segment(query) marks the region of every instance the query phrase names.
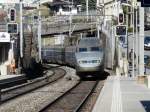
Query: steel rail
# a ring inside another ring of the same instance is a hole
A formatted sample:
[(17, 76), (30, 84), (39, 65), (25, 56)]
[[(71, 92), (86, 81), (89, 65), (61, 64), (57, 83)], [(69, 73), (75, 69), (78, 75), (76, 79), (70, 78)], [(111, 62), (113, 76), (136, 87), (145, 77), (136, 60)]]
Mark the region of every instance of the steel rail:
[(75, 110), (74, 112), (79, 112), (82, 107), (91, 95), (92, 93), (95, 89), (98, 83), (98, 82), (97, 80), (91, 91), (89, 91), (89, 92), (81, 102)]
[[(72, 94), (72, 91), (76, 89), (76, 87), (80, 86), (83, 82), (84, 84), (84, 81), (81, 81), (79, 82), (74, 86), (67, 91), (55, 100), (49, 104), (47, 105), (38, 112), (43, 112), (51, 110), (48, 108), (50, 108), (57, 103), (59, 103), (61, 99), (65, 98), (66, 95), (71, 94)], [(88, 90), (88, 94), (87, 92), (86, 94), (82, 100), (79, 104), (74, 110), (73, 112), (78, 112), (87, 100), (94, 90), (98, 83), (98, 81), (94, 81), (93, 83), (96, 83), (92, 86), (92, 90), (91, 88), (89, 92)], [(77, 101), (76, 105), (78, 103)], [(89, 86), (88, 84), (87, 86)], [(77, 94), (79, 94), (78, 92)], [(74, 92), (73, 93), (74, 95)], [(81, 93), (82, 95), (82, 92)]]
[[(43, 87), (49, 84), (55, 83), (56, 82), (65, 76), (66, 72), (66, 71), (61, 68), (57, 68), (57, 71), (55, 68), (53, 73), (54, 74), (48, 77), (45, 77), (41, 79), (26, 83), (12, 88), (9, 88), (3, 91), (2, 90), (0, 94), (1, 96), (1, 101), (0, 103), (2, 103), (15, 98), (22, 95), (26, 94), (35, 90)], [(59, 73), (55, 73), (59, 71), (58, 70), (58, 69), (61, 70), (61, 74)], [(56, 75), (60, 75), (61, 76), (56, 76)], [(15, 92), (17, 91), (19, 90), (19, 92)], [(12, 94), (12, 95), (9, 94), (13, 93)], [(20, 91), (21, 90), (23, 91)], [(17, 94), (14, 94), (15, 93)]]

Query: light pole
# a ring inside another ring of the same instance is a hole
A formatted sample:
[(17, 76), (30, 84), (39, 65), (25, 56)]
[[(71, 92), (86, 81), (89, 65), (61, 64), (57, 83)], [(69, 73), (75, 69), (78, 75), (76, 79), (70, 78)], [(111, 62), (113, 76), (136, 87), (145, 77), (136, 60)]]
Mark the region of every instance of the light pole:
[(41, 16), (40, 5), (39, 3), (38, 10), (38, 17), (39, 15), (38, 20), (38, 37), (39, 51), (39, 61), (41, 61)]
[(138, 7), (136, 2), (136, 13), (135, 11), (136, 15), (136, 24), (135, 22), (136, 26), (135, 24), (136, 28), (135, 30), (136, 34), (136, 68), (138, 74), (138, 68), (139, 64), (138, 59), (139, 61), (139, 53), (138, 48), (139, 50), (139, 43), (138, 45), (139, 41), (138, 30)]
[(134, 15), (134, 7), (135, 9), (134, 5), (134, 1), (133, 0), (132, 11), (133, 12), (132, 15), (133, 15), (132, 18), (133, 22), (132, 20), (133, 26), (133, 39), (132, 37), (133, 41), (132, 39), (133, 48), (131, 49), (133, 49), (132, 58), (132, 77), (135, 77), (134, 69), (135, 63), (134, 64), (135, 60), (135, 55), (134, 57), (135, 52), (134, 45), (135, 40), (135, 36), (134, 32), (135, 34), (134, 30), (135, 32), (134, 28), (135, 30), (134, 25), (135, 25), (134, 18), (135, 20)]
[(104, 14), (105, 16), (104, 9), (104, 1), (101, 1), (101, 4), (100, 1), (97, 0), (96, 7), (97, 5), (97, 9), (96, 12), (97, 10), (97, 15), (101, 15), (99, 16), (97, 16), (96, 21), (97, 19), (96, 23), (97, 27), (96, 25), (97, 29), (97, 37), (100, 38), (100, 31), (99, 33), (101, 26), (102, 28), (102, 24), (104, 21)]
[(89, 9), (89, 0), (86, 0), (86, 9), (87, 21), (88, 21)]
[(72, 11), (72, 6), (68, 6), (71, 8), (68, 9), (70, 9), (69, 22), (70, 23), (69, 30), (69, 37), (71, 37), (71, 33), (72, 21), (72, 14), (71, 9)]
[(23, 5), (22, 0), (20, 0), (19, 4), (20, 2), (20, 57), (23, 58), (23, 23), (22, 20), (23, 22), (22, 13), (22, 3)]
[(139, 73), (140, 77), (142, 75), (144, 75), (144, 8), (140, 6), (142, 5), (139, 3), (140, 7), (139, 10), (139, 14), (140, 18), (139, 16), (140, 20), (140, 24), (139, 39)]
[[(127, 32), (127, 37), (126, 35), (127, 43), (127, 53), (126, 54), (128, 60), (128, 54), (129, 50), (128, 52), (129, 46), (128, 34), (128, 30)], [(130, 15), (126, 14), (126, 20), (127, 30), (129, 27), (128, 28), (129, 23), (129, 18), (128, 20), (129, 16)], [(127, 5), (127, 12), (128, 14), (128, 9), (129, 9)]]

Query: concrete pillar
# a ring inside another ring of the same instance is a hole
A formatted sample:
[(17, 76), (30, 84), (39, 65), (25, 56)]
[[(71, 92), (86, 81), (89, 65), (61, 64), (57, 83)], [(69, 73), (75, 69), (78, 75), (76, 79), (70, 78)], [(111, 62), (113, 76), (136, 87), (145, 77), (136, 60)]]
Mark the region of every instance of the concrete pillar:
[(139, 75), (144, 75), (144, 8), (142, 7), (141, 6), (139, 10), (140, 22), (140, 31), (139, 34), (140, 32), (139, 37)]

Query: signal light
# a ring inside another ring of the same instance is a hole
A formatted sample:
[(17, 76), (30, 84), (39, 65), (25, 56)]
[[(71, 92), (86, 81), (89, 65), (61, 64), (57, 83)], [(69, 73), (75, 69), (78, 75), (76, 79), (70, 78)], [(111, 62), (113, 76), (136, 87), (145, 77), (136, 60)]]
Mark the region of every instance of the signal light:
[(127, 29), (126, 25), (119, 25), (117, 26), (116, 27), (116, 36), (126, 36), (127, 34)]
[(16, 10), (14, 9), (10, 9), (10, 21), (13, 22), (16, 20)]
[(10, 34), (18, 34), (18, 24), (16, 23), (8, 23), (7, 26), (7, 30), (9, 31), (6, 31)]
[(122, 24), (124, 23), (124, 15), (125, 14), (121, 13), (119, 15), (119, 23)]
[(128, 0), (121, 0), (121, 3), (128, 3)]
[[(141, 1), (141, 5), (142, 7), (150, 7), (150, 0), (140, 0)], [(138, 0), (139, 1), (139, 0)]]

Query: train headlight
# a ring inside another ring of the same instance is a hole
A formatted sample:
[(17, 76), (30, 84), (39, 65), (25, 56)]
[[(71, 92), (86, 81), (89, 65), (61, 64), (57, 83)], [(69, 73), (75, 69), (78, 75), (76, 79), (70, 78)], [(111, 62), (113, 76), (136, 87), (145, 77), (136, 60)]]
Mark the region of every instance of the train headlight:
[(101, 63), (101, 61), (99, 60), (97, 60), (97, 63)]
[(92, 60), (92, 63), (100, 63), (102, 61), (98, 60)]
[(77, 61), (80, 63), (78, 64), (84, 64), (88, 62), (86, 60)]
[(82, 61), (78, 61), (79, 64), (82, 64)]

